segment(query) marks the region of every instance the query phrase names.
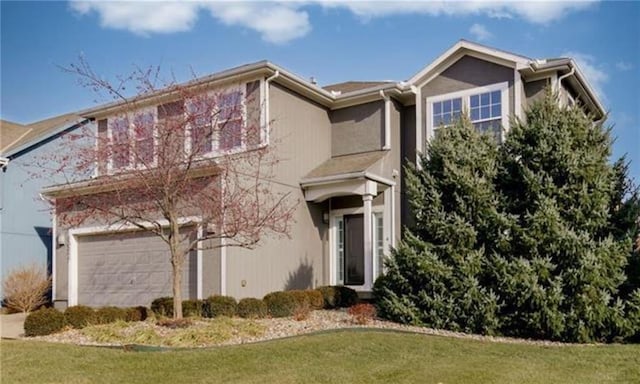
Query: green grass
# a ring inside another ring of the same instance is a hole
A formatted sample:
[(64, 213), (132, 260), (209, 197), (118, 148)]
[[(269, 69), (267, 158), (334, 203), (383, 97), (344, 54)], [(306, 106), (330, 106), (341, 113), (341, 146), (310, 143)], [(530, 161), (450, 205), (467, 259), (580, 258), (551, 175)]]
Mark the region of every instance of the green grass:
[(1, 383), (175, 383), (180, 382), (203, 383), (438, 383), (625, 383), (640, 382), (640, 345), (572, 346), (542, 346), (507, 344), (393, 332), (351, 330), (318, 334), (255, 344), (196, 350), (179, 350), (167, 352), (126, 352), (122, 350), (54, 344), (31, 341), (1, 341)]

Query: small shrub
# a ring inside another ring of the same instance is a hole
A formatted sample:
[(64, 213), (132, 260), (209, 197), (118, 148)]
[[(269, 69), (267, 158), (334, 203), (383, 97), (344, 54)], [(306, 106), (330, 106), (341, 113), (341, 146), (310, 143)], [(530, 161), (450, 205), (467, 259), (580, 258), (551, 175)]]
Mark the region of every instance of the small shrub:
[(316, 289), (322, 294), (324, 301), (324, 309), (331, 309), (341, 307), (345, 308), (350, 307), (354, 305), (358, 302), (358, 296), (356, 291), (350, 288), (343, 286), (323, 286)]
[(110, 306), (106, 307), (103, 307), (96, 310), (96, 316), (98, 324), (105, 324), (112, 323), (118, 321), (124, 321), (127, 319), (128, 313), (127, 309)]
[(204, 301), (200, 300), (186, 300), (182, 302), (183, 316), (188, 317), (202, 317), (204, 310)]
[(214, 295), (206, 299), (204, 311), (204, 316), (212, 318), (222, 316), (232, 317), (235, 316), (237, 308), (237, 302), (233, 297), (227, 296)]
[(162, 297), (156, 299), (152, 301), (151, 305), (151, 309), (156, 315), (168, 317), (173, 317), (173, 297)]
[(358, 303), (358, 296), (356, 291), (350, 288), (343, 286), (337, 286), (339, 293), (339, 306), (345, 308), (350, 307)]
[(97, 317), (95, 311), (91, 308), (87, 306), (79, 305), (67, 308), (64, 313), (65, 323), (70, 326), (76, 329), (81, 329), (89, 325), (94, 325), (97, 321)]
[(267, 306), (264, 301), (256, 298), (244, 298), (239, 301), (237, 308), (237, 313), (240, 317), (247, 318), (265, 318), (268, 314), (268, 310)]
[(304, 291), (307, 295), (310, 305), (311, 309), (316, 310), (323, 309), (324, 307), (324, 300), (323, 296), (321, 292), (317, 290), (308, 290)]
[(11, 271), (3, 281), (4, 305), (11, 310), (27, 313), (47, 303), (47, 294), (51, 286), (51, 279), (47, 274), (46, 269), (34, 263), (30, 265), (19, 267)]
[(290, 291), (286, 291), (288, 292), (293, 296), (296, 302), (297, 307), (310, 307), (310, 303), (309, 298), (305, 290), (292, 290)]
[(348, 313), (351, 317), (353, 322), (360, 325), (365, 325), (369, 323), (374, 319), (376, 315), (376, 311), (375, 307), (371, 304), (367, 303), (362, 303), (349, 307)]
[(289, 292), (278, 291), (267, 294), (263, 299), (268, 309), (269, 314), (273, 317), (287, 317), (293, 315), (297, 307), (297, 303), (294, 295)]
[(48, 335), (59, 331), (63, 329), (65, 325), (65, 318), (63, 313), (53, 308), (44, 308), (39, 310), (38, 310), (31, 313), (27, 316), (24, 323), (25, 335), (28, 336), (37, 336)]
[(156, 322), (156, 325), (166, 327), (171, 329), (186, 328), (187, 328), (193, 324), (193, 320), (184, 318), (180, 319), (163, 319)]
[(135, 307), (131, 307), (126, 309), (127, 312), (126, 321), (129, 322), (145, 321), (149, 316), (149, 309), (143, 306), (139, 306)]
[(340, 301), (340, 293), (336, 286), (323, 286), (316, 289), (323, 297), (324, 305), (323, 303), (323, 308), (328, 309), (333, 309), (339, 307)]

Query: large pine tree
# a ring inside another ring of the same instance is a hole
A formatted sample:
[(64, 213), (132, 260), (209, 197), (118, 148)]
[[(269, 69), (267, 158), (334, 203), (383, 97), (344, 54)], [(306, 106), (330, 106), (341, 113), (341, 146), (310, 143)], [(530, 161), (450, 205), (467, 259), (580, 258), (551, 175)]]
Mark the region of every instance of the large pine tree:
[(531, 107), (524, 121), (513, 121), (505, 143), (499, 146), (490, 137), (481, 135), (464, 119), (454, 126), (445, 128), (428, 146), (419, 168), (407, 166), (406, 185), (415, 220), (411, 227), (404, 230), (403, 238), (387, 262), (387, 273), (376, 282), (375, 292), (380, 313), (393, 320), (455, 330), (581, 342), (620, 340), (640, 333), (640, 303), (638, 254), (632, 252), (632, 237), (637, 234), (640, 203), (637, 190), (629, 182), (626, 163), (622, 160), (613, 165), (609, 163), (612, 142), (609, 129), (591, 120), (579, 107), (561, 108), (556, 97), (549, 90), (545, 98)]
[(492, 291), (485, 288), (487, 273), (486, 254), (493, 245), (487, 242), (487, 233), (495, 232), (500, 223), (500, 216), (497, 210), (498, 204), (493, 181), (497, 171), (497, 146), (490, 136), (479, 134), (467, 119), (463, 119), (454, 126), (440, 129), (440, 133), (429, 144), (426, 154), (421, 156), (420, 169), (410, 165), (406, 167), (406, 186), (416, 225), (405, 230), (402, 241), (389, 260), (386, 275), (378, 280), (374, 289), (382, 315), (397, 321), (468, 332), (494, 333), (499, 325), (496, 317), (497, 297)]
[(500, 170), (496, 181), (505, 203), (503, 209), (514, 218), (508, 252), (502, 252), (491, 264), (495, 269), (494, 282), (504, 304), (501, 311), (505, 332), (519, 335), (577, 341), (609, 340), (628, 335), (631, 326), (625, 317), (625, 303), (619, 296), (619, 289), (626, 279), (625, 268), (631, 247), (631, 239), (612, 214), (612, 204), (619, 190), (620, 175), (609, 162), (612, 144), (609, 129), (603, 127), (602, 122), (594, 123), (579, 107), (561, 108), (555, 95), (548, 92), (545, 98), (527, 112), (525, 122), (516, 121), (500, 151)]

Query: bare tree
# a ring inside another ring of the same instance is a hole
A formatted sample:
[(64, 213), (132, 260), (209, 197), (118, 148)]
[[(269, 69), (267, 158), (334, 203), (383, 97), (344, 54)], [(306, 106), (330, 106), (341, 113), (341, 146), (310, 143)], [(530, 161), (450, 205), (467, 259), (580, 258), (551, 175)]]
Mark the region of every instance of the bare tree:
[[(278, 162), (273, 142), (267, 145), (267, 124), (260, 124), (257, 83), (213, 88), (209, 84), (195, 80), (184, 85), (173, 81), (158, 86), (159, 68), (144, 70), (138, 68), (130, 75), (111, 82), (104, 80), (82, 59), (65, 70), (77, 76), (82, 85), (115, 101), (110, 112), (96, 122), (65, 135), (65, 149), (40, 164), (57, 164), (55, 169), (39, 168), (40, 173), (64, 178), (68, 182), (49, 189), (59, 226), (75, 227), (87, 222), (98, 222), (115, 227), (128, 226), (152, 233), (166, 243), (170, 254), (175, 319), (182, 318), (182, 273), (187, 255), (195, 249), (225, 246), (253, 248), (267, 235), (288, 236), (296, 203), (287, 192), (279, 191), (274, 181), (274, 168)], [(133, 96), (127, 96), (128, 89), (136, 89)]]

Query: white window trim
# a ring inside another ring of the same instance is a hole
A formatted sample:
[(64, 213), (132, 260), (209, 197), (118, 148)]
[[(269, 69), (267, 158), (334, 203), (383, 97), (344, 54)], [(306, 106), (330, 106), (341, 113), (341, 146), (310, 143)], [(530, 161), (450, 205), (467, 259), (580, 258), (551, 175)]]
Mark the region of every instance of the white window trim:
[[(337, 256), (338, 220), (346, 215), (359, 214), (364, 214), (364, 207), (356, 207), (354, 208), (348, 208), (331, 210), (330, 215), (329, 247), (330, 249), (329, 272), (329, 277), (330, 285), (338, 285), (337, 266)], [(389, 215), (384, 214), (385, 209), (384, 205), (374, 205), (372, 208), (372, 216), (375, 217), (375, 214), (381, 214), (383, 218), (383, 230), (385, 238), (384, 248), (389, 249), (388, 235), (387, 235), (390, 225), (387, 219)], [(374, 246), (372, 249), (372, 271), (373, 275), (372, 282), (378, 277), (376, 273), (377, 271), (376, 251)], [(358, 291), (369, 292), (372, 288), (365, 285), (344, 285)], [(372, 227), (373, 235), (372, 240), (375, 246), (375, 230)]]
[(502, 127), (501, 136), (501, 141), (504, 140), (504, 136), (509, 129), (509, 106), (510, 102), (509, 95), (509, 82), (502, 82), (485, 86), (472, 88), (468, 89), (430, 97), (426, 98), (426, 113), (423, 115), (426, 117), (427, 137), (428, 141), (431, 141), (435, 135), (435, 129), (438, 128), (433, 126), (433, 103), (456, 98), (462, 98), (462, 111), (468, 113), (470, 109), (470, 96), (495, 91), (501, 91), (501, 123)]
[[(158, 121), (157, 106), (150, 107), (142, 108), (133, 112), (119, 115), (115, 115), (107, 118), (107, 139), (108, 145), (113, 145), (113, 138), (112, 125), (114, 120), (123, 118), (127, 118), (129, 123), (128, 135), (129, 147), (129, 163), (127, 166), (115, 168), (113, 165), (113, 153), (111, 149), (109, 151), (109, 158), (107, 161), (107, 174), (113, 174), (128, 171), (157, 167), (158, 154), (157, 149), (158, 126), (157, 128)], [(151, 113), (154, 119), (152, 136), (154, 141), (153, 150), (153, 162), (147, 166), (136, 164), (135, 153), (135, 145), (137, 141), (135, 136), (134, 121), (137, 114)]]
[[(68, 290), (67, 307), (78, 305), (78, 294), (79, 290), (78, 283), (78, 265), (79, 261), (78, 248), (78, 237), (91, 235), (126, 232), (138, 230), (140, 228), (132, 224), (127, 225), (109, 225), (86, 227), (71, 229), (68, 232), (69, 241), (68, 262), (68, 280), (67, 285)], [(202, 241), (197, 246), (197, 263), (196, 282), (198, 299), (202, 299), (203, 270), (202, 265)], [(194, 216), (179, 218), (180, 225), (192, 223), (199, 226), (198, 233), (203, 230), (201, 228), (202, 217)], [(142, 226), (151, 228), (154, 225), (150, 222), (139, 222)], [(168, 220), (159, 220), (158, 223), (162, 226), (169, 226)]]

